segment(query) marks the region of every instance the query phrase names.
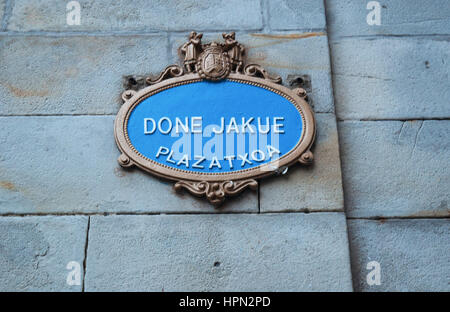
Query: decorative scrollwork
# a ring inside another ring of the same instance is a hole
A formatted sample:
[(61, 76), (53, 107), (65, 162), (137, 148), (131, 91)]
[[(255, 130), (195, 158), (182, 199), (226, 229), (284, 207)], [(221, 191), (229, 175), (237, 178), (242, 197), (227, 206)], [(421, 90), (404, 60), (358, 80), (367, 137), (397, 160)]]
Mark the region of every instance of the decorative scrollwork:
[(149, 85), (153, 85), (170, 78), (180, 77), (186, 74), (198, 74), (201, 78), (209, 80), (220, 80), (224, 79), (231, 73), (238, 73), (253, 77), (261, 78), (279, 84), (283, 83), (281, 77), (277, 75), (271, 76), (262, 66), (255, 64), (249, 64), (244, 67), (245, 63), (244, 61), (245, 47), (236, 40), (234, 32), (221, 34), (225, 43), (220, 43), (214, 42), (203, 44), (202, 39), (203, 34), (194, 32), (190, 32), (189, 40), (180, 47), (180, 53), (183, 58), (183, 66), (173, 65), (168, 66), (155, 80), (148, 76), (145, 81)]
[(299, 159), (299, 162), (305, 165), (309, 165), (313, 162), (314, 158), (314, 156), (312, 152), (311, 151), (307, 151), (301, 155)]
[(254, 64), (250, 64), (244, 67), (244, 74), (249, 76), (261, 78), (266, 79), (275, 83), (280, 84), (282, 83), (282, 79), (281, 77), (277, 75), (273, 76), (269, 75), (267, 71), (262, 67), (260, 65)]
[(171, 78), (183, 76), (184, 72), (183, 68), (177, 65), (170, 65), (161, 73), (157, 79), (153, 80), (149, 77), (146, 78), (146, 80), (147, 84), (151, 85), (156, 84), (164, 80)]
[(122, 153), (119, 157), (118, 160), (119, 165), (125, 168), (133, 165), (133, 163), (128, 156)]
[(296, 88), (292, 90), (300, 97), (306, 101), (308, 101), (308, 96), (306, 90), (302, 88)]
[(175, 190), (179, 191), (183, 188), (188, 190), (192, 194), (200, 197), (205, 196), (213, 204), (218, 206), (224, 202), (226, 196), (232, 196), (237, 194), (241, 192), (248, 187), (253, 190), (257, 190), (258, 182), (253, 179), (247, 179), (249, 180), (235, 181), (209, 182), (205, 181), (198, 182), (188, 181), (178, 181), (174, 186)]
[(302, 98), (306, 98), (307, 97), (307, 93), (305, 89), (301, 88), (297, 88), (293, 89), (293, 90), (296, 94)]
[(136, 94), (136, 91), (132, 90), (127, 90), (122, 93), (122, 100), (125, 102), (131, 98)]

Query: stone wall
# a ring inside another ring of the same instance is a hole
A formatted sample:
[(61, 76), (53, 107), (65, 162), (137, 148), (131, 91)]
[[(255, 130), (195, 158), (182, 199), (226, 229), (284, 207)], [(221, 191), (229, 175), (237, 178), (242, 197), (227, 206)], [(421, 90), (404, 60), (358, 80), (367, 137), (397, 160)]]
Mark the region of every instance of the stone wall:
[[(450, 291), (450, 285), (450, 224), (449, 220), (450, 186), (450, 62), (450, 5), (444, 0), (413, 1), (405, 0), (379, 1), (381, 8), (381, 25), (368, 26), (365, 16), (370, 12), (366, 8), (367, 1), (330, 0), (325, 2), (332, 61), (334, 94), (338, 123), (346, 213), (348, 220), (353, 279), (355, 291)], [(381, 285), (368, 285), (366, 263), (377, 260), (381, 268)]]
[[(66, 25), (66, 0), (0, 0), (1, 29), (0, 39), (0, 290), (52, 290), (75, 291), (141, 290), (167, 291), (174, 290), (342, 291), (389, 290), (449, 290), (450, 265), (448, 260), (450, 230), (448, 209), (450, 177), (448, 61), (449, 10), (444, 0), (434, 10), (428, 2), (390, 1), (384, 6), (385, 26), (366, 26), (366, 1), (276, 0), (217, 1), (213, 0), (91, 1), (81, 0), (81, 25)], [(297, 85), (302, 79), (316, 113), (318, 134), (314, 148), (315, 164), (311, 167), (292, 166), (286, 175), (264, 179), (256, 192), (248, 191), (215, 210), (207, 201), (174, 191), (171, 183), (135, 170), (123, 170), (117, 163), (118, 152), (113, 135), (113, 120), (121, 104), (120, 96), (131, 75), (156, 75), (169, 64), (179, 62), (177, 49), (191, 29), (204, 33), (204, 41), (220, 39), (222, 31), (236, 31), (236, 38), (248, 48), (248, 62), (259, 63), (271, 73), (281, 75), (286, 86)], [(374, 260), (381, 263), (381, 286), (366, 285), (367, 262)], [(72, 262), (79, 263), (81, 280), (76, 286), (66, 282)], [(424, 2), (428, 10), (418, 10)]]

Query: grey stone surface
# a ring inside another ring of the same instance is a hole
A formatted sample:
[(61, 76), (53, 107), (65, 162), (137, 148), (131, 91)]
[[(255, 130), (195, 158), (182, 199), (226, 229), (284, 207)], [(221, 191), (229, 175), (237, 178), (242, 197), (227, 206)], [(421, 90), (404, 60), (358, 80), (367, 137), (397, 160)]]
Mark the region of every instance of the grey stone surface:
[(0, 26), (2, 30), (3, 28), (3, 24), (5, 23), (3, 23), (5, 16), (4, 17), (5, 9), (5, 2), (7, 1), (3, 0), (0, 0)]
[[(315, 112), (334, 112), (334, 107), (330, 71), (330, 62), (328, 45), (328, 41), (325, 33), (321, 32), (290, 32), (263, 34), (262, 33), (246, 34), (237, 32), (235, 39), (245, 45), (247, 53), (247, 64), (255, 63), (261, 65), (272, 75), (280, 75), (283, 79), (285, 85), (288, 85), (288, 77), (308, 75), (311, 81), (311, 90), (308, 90)], [(178, 63), (179, 61), (177, 50), (186, 40), (186, 34), (181, 35), (173, 35), (171, 42), (172, 50), (171, 63)], [(203, 42), (215, 41), (219, 42), (223, 41), (221, 33), (206, 33), (203, 38)]]
[(135, 30), (139, 31), (158, 30), (169, 30), (204, 29), (213, 30), (240, 29), (262, 29), (262, 14), (259, 0), (248, 0), (244, 1), (234, 0), (223, 1), (217, 0), (190, 0), (186, 1), (168, 0), (154, 0), (148, 1), (144, 0), (130, 1), (123, 0), (95, 1), (80, 0), (81, 10), (81, 18), (80, 25), (69, 26), (66, 22), (66, 6), (67, 2), (55, 0), (15, 0), (14, 6), (8, 29), (18, 31), (43, 30), (49, 31), (112, 30)]
[(399, 0), (379, 0), (381, 7), (381, 25), (368, 25), (366, 19), (367, 15), (372, 11), (366, 8), (369, 1), (365, 0), (326, 0), (326, 8), (328, 28), (331, 37), (348, 36), (391, 35), (430, 34), (450, 34), (450, 7), (447, 0), (425, 0), (421, 1)]
[(0, 37), (0, 114), (5, 115), (44, 114), (116, 114), (121, 104), (120, 95), (123, 90), (123, 76), (133, 74), (145, 74), (152, 71), (157, 72), (167, 63), (167, 39), (163, 36), (155, 36), (125, 36), (45, 37), (40, 36), (20, 37)]
[(347, 211), (347, 216), (356, 217), (380, 216), (385, 217), (399, 216), (416, 217), (428, 217), (450, 216), (450, 194), (449, 190), (450, 180), (450, 120), (440, 120), (438, 121), (373, 121), (369, 122), (349, 121), (339, 123), (340, 145), (344, 186), (345, 203)]
[[(449, 259), (450, 241), (450, 221), (446, 219), (426, 219), (422, 220), (386, 220), (382, 221), (362, 220), (348, 220), (350, 239), (353, 278), (355, 291), (450, 291), (450, 263)], [(380, 263), (380, 270), (381, 276), (380, 285), (369, 285), (366, 281), (367, 274), (373, 269), (368, 270), (366, 266), (369, 261), (376, 261)]]
[(348, 291), (352, 290), (345, 217), (342, 213), (292, 214), (247, 214), (197, 215), (113, 216), (91, 216), (85, 287), (87, 291), (145, 290), (150, 291), (319, 291)]
[(119, 153), (114, 140), (113, 127), (114, 116), (61, 116), (32, 117), (0, 117), (0, 194), (0, 213), (51, 213), (154, 212), (201, 212), (258, 211), (257, 193), (249, 190), (244, 193), (236, 200), (232, 199), (226, 202), (221, 209), (215, 209), (204, 199), (196, 198), (185, 192), (177, 193), (172, 188), (173, 182), (163, 181), (138, 169), (124, 170), (117, 164)]
[(314, 154), (314, 164), (310, 166), (293, 165), (285, 176), (279, 176), (262, 180), (260, 188), (260, 211), (340, 211), (344, 208), (339, 152), (338, 136), (334, 114), (316, 114), (317, 134), (315, 147), (312, 150)]
[(278, 30), (301, 29), (325, 29), (326, 25), (324, 4), (322, 0), (304, 0), (300, 1), (296, 0), (268, 0), (269, 22), (271, 29)]
[(386, 38), (373, 40), (357, 39), (345, 39), (331, 44), (334, 81), (334, 90), (337, 114), (340, 119), (396, 119), (437, 118), (450, 117), (450, 86), (449, 82), (450, 62), (450, 42), (446, 40), (435, 40), (420, 38)]
[(69, 262), (74, 261), (79, 262), (81, 269), (80, 273), (82, 285), (83, 274), (83, 265), (88, 218), (83, 216), (57, 217), (53, 216), (49, 217), (44, 216), (40, 217), (0, 217), (0, 291), (81, 291), (81, 285), (67, 285), (67, 277), (70, 272), (66, 267)]

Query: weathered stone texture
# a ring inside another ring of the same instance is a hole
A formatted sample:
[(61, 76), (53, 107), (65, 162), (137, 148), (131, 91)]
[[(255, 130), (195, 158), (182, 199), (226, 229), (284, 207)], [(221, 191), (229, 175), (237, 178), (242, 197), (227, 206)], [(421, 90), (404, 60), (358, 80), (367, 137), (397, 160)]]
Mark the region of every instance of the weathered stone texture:
[(450, 42), (445, 40), (436, 40), (411, 38), (405, 39), (395, 38), (370, 40), (362, 39), (345, 39), (331, 44), (333, 69), (334, 88), (337, 116), (342, 119), (396, 119), (445, 118), (450, 117), (450, 107), (449, 103), (450, 95), (449, 75), (450, 69)]
[(87, 291), (142, 291), (315, 291), (348, 291), (352, 290), (349, 261), (347, 235), (344, 215), (339, 213), (299, 214), (245, 214), (199, 215), (111, 216), (107, 217), (97, 216), (91, 218), (85, 287)]
[(6, 0), (0, 0), (0, 28), (2, 28), (4, 19), (5, 19), (5, 4)]
[[(450, 223), (448, 219), (427, 219), (423, 220), (385, 220), (381, 221), (361, 220), (348, 220), (351, 251), (353, 280), (355, 291), (450, 291), (450, 263), (449, 259), (450, 241)], [(369, 261), (376, 261), (380, 263), (381, 285), (369, 285), (366, 281), (367, 275), (370, 271), (366, 267)]]
[(325, 29), (326, 25), (324, 4), (322, 0), (304, 0), (300, 1), (296, 0), (267, 0), (268, 6), (269, 25), (271, 29), (278, 30), (303, 29)]
[[(246, 47), (247, 64), (257, 63), (263, 67), (272, 75), (279, 75), (283, 78), (284, 84), (289, 86), (289, 82), (295, 77), (306, 75), (309, 76), (310, 83), (304, 86), (307, 91), (316, 112), (334, 112), (334, 107), (330, 71), (330, 63), (328, 45), (328, 41), (325, 33), (321, 32), (311, 32), (297, 33), (289, 32), (291, 33), (263, 34), (259, 33), (251, 34), (236, 33), (236, 39)], [(172, 52), (171, 63), (179, 63), (178, 49), (186, 40), (186, 35), (178, 35), (173, 37), (171, 41)], [(221, 34), (209, 33), (204, 35), (203, 42), (215, 41), (219, 42), (223, 41)]]
[(354, 36), (383, 35), (440, 34), (450, 34), (450, 8), (448, 0), (424, 0), (420, 1), (402, 0), (382, 0), (378, 1), (381, 6), (381, 25), (368, 25), (367, 20), (367, 16), (372, 10), (367, 9), (368, 0), (326, 0), (326, 8), (328, 28), (331, 37)]
[(0, 193), (0, 213), (64, 213), (141, 212), (205, 212), (240, 211), (258, 211), (257, 192), (247, 191), (237, 200), (232, 199), (226, 202), (221, 209), (215, 209), (208, 201), (194, 197), (184, 192), (176, 193), (172, 188), (173, 182), (163, 181), (138, 169), (124, 170), (117, 164), (119, 153), (114, 140), (113, 125), (114, 116), (69, 116), (65, 117), (0, 117)]
[(131, 74), (139, 74), (143, 75), (153, 71), (158, 72), (167, 62), (167, 39), (163, 36), (106, 36), (94, 37), (90, 36), (82, 37), (0, 37), (0, 114), (5, 115), (48, 114), (116, 114), (121, 104), (120, 94), (123, 90), (123, 76)]
[(185, 29), (212, 30), (241, 29), (262, 29), (262, 14), (259, 0), (248, 0), (244, 1), (234, 0), (223, 1), (217, 0), (190, 0), (186, 1), (170, 0), (153, 0), (149, 1), (143, 0), (130, 1), (124, 0), (92, 1), (80, 0), (81, 10), (81, 16), (80, 25), (66, 25), (66, 8), (67, 2), (55, 0), (15, 0), (14, 6), (8, 29), (18, 31), (44, 30), (49, 31), (94, 31), (125, 30), (140, 31), (175, 30), (187, 31)]
[(450, 121), (446, 120), (439, 121), (374, 121), (370, 122), (348, 121), (339, 123), (340, 146), (342, 161), (345, 201), (348, 216), (359, 217), (381, 216), (386, 217), (394, 216), (425, 217), (450, 216), (450, 194), (449, 190), (450, 180)]
[[(46, 217), (0, 217), (0, 291), (81, 291), (83, 275), (83, 265), (88, 217), (79, 216), (61, 217)], [(70, 272), (66, 267), (70, 261), (77, 261), (80, 265), (81, 285), (67, 285), (67, 277)]]
[(285, 176), (278, 176), (261, 181), (260, 194), (260, 211), (316, 211), (343, 210), (343, 196), (341, 178), (338, 137), (335, 118), (334, 114), (316, 114), (317, 134), (315, 146), (312, 150), (314, 154), (314, 163), (310, 166), (293, 165)]

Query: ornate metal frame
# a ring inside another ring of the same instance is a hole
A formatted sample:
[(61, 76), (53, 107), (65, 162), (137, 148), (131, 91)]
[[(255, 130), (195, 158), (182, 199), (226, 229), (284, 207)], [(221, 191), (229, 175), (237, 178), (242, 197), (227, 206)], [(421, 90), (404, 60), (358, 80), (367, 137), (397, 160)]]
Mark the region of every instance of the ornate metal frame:
[[(191, 32), (188, 42), (180, 48), (185, 57), (184, 68), (177, 65), (170, 65), (156, 79), (146, 78), (146, 82), (148, 86), (138, 91), (128, 90), (122, 93), (123, 105), (117, 115), (114, 129), (116, 142), (121, 153), (118, 159), (119, 164), (124, 167), (136, 166), (150, 173), (170, 180), (177, 181), (173, 187), (177, 190), (186, 189), (191, 193), (197, 196), (205, 196), (212, 204), (219, 205), (225, 200), (226, 196), (236, 195), (246, 188), (257, 189), (258, 184), (257, 179), (280, 172), (280, 168), (285, 168), (297, 162), (307, 165), (313, 162), (313, 155), (310, 149), (314, 141), (316, 131), (314, 114), (307, 102), (307, 92), (301, 88), (290, 89), (281, 85), (281, 80), (279, 76), (272, 77), (260, 66), (256, 64), (251, 64), (244, 66), (244, 47), (236, 41), (234, 33), (224, 34), (225, 44), (217, 43), (201, 44), (202, 34)], [(288, 99), (300, 113), (303, 119), (304, 131), (296, 146), (290, 151), (277, 159), (278, 166), (273, 170), (273, 162), (266, 163), (259, 166), (237, 171), (220, 173), (204, 172), (193, 172), (167, 166), (152, 160), (139, 153), (130, 142), (127, 131), (127, 124), (131, 113), (136, 106), (147, 98), (161, 91), (181, 85), (198, 82), (204, 80), (218, 80), (225, 79), (253, 85), (264, 88)]]

